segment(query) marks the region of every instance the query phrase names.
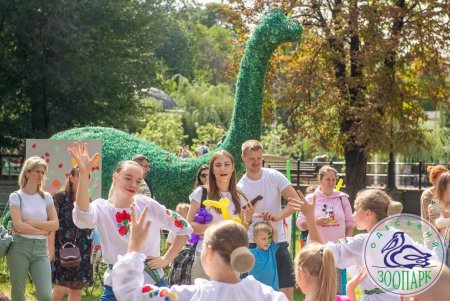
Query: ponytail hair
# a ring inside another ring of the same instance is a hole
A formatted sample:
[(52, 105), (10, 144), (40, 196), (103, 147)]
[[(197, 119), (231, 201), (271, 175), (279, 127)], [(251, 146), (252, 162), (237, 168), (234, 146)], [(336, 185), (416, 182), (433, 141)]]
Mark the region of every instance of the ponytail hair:
[(295, 260), (295, 265), (296, 273), (298, 273), (298, 269), (301, 269), (310, 275), (318, 278), (317, 287), (310, 292), (309, 293), (312, 300), (328, 301), (336, 301), (337, 281), (337, 274), (334, 256), (330, 248), (326, 246), (316, 243), (310, 243), (301, 249)]
[(225, 220), (214, 224), (207, 228), (204, 235), (204, 246), (209, 246), (220, 255), (221, 259), (239, 273), (244, 273), (249, 271), (254, 267), (255, 259), (248, 248), (248, 237), (247, 230), (240, 224), (230, 220)]
[(388, 194), (381, 190), (377, 189), (366, 189), (359, 191), (354, 202), (364, 210), (369, 210), (373, 212), (376, 216), (376, 220), (380, 221), (390, 215), (398, 214), (402, 212), (403, 206), (401, 203), (392, 200), (392, 199)]
[(62, 189), (62, 191), (64, 191), (69, 194), (73, 196), (74, 194), (73, 187), (73, 183), (70, 176), (75, 177), (77, 177), (79, 174), (79, 168), (77, 165), (70, 170), (69, 175), (66, 180), (64, 185)]

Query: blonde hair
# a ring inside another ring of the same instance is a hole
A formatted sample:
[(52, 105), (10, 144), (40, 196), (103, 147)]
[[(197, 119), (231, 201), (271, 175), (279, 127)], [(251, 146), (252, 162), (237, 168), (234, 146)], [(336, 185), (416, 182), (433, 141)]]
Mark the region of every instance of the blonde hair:
[(318, 175), (318, 179), (321, 180), (322, 180), (326, 173), (329, 172), (333, 172), (337, 177), (337, 170), (332, 167), (328, 165), (323, 165), (319, 170)]
[(447, 172), (448, 170), (445, 166), (441, 165), (437, 165), (433, 166), (428, 166), (427, 171), (429, 175), (429, 179), (433, 186), (436, 185), (436, 182), (439, 177), (443, 172)]
[[(120, 161), (117, 166), (113, 173), (114, 176), (114, 173), (119, 173), (124, 169), (126, 165), (131, 165), (139, 167), (142, 172), (142, 167), (136, 161), (130, 160), (122, 160), (124, 161)], [(109, 199), (113, 196), (114, 192), (114, 179), (113, 179), (109, 190), (108, 197)]]
[(272, 228), (267, 222), (263, 221), (256, 223), (253, 228), (253, 234), (255, 237), (258, 233), (262, 232), (265, 233), (269, 233), (268, 234), (273, 232)]
[(188, 212), (190, 207), (190, 204), (184, 203), (181, 203), (177, 204), (175, 211), (178, 213), (183, 212), (183, 211)]
[[(210, 160), (209, 165), (209, 180), (207, 186), (207, 191), (208, 191), (207, 195), (208, 199), (213, 200), (220, 200), (222, 197), (220, 193), (220, 190), (217, 184), (215, 175), (214, 174), (214, 163), (220, 156), (224, 156), (230, 159), (233, 166), (233, 170), (228, 187), (228, 191), (230, 192), (232, 199), (231, 201), (234, 203), (236, 209), (233, 214), (238, 214), (241, 210), (239, 194), (243, 194), (237, 190), (236, 172), (234, 160), (233, 156), (228, 152), (224, 150), (219, 150), (221, 151), (216, 152)], [(217, 213), (221, 213), (220, 209), (214, 208)]]
[(263, 147), (261, 143), (257, 140), (248, 140), (243, 143), (241, 148), (242, 154), (243, 155), (245, 155), (247, 151), (252, 150), (252, 151), (263, 150)]
[(392, 200), (392, 199), (388, 194), (381, 190), (375, 189), (366, 189), (358, 192), (355, 200), (355, 204), (357, 204), (364, 210), (369, 210), (373, 212), (376, 216), (376, 220), (380, 221), (390, 215), (401, 213), (403, 206), (401, 203)]
[(247, 230), (240, 224), (230, 220), (225, 220), (213, 224), (205, 230), (204, 239), (204, 247), (210, 246), (212, 250), (218, 253), (224, 262), (238, 272), (243, 273), (250, 271), (253, 267), (255, 261), (254, 257), (248, 249), (248, 237)]
[(446, 203), (449, 202), (450, 202), (450, 200), (446, 200), (444, 199), (445, 193), (447, 186), (450, 182), (450, 173), (449, 171), (443, 172), (445, 173), (440, 174), (437, 181), (436, 194), (437, 199), (442, 203), (448, 204)]
[[(29, 172), (33, 171), (41, 167), (44, 167), (44, 172), (46, 173), (48, 169), (48, 167), (47, 162), (43, 159), (39, 157), (35, 156), (31, 156), (33, 157), (28, 158), (24, 163), (18, 179), (18, 184), (21, 189), (23, 189), (26, 185), (28, 181), (28, 179), (26, 173)], [(37, 191), (42, 198), (45, 198), (44, 192), (45, 184), (45, 176), (43, 176), (41, 181), (42, 182), (38, 184)]]
[(337, 277), (336, 266), (334, 256), (330, 248), (317, 243), (310, 243), (301, 249), (300, 253), (296, 256), (295, 263), (296, 275), (299, 269), (305, 270), (310, 275), (318, 278), (318, 284), (316, 289), (311, 294), (313, 300), (326, 301), (336, 301), (337, 281)]

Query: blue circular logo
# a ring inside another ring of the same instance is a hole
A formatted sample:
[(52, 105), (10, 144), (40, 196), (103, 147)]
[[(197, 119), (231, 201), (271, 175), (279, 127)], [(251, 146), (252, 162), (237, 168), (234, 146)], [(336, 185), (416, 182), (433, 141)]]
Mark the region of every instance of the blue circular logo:
[(409, 214), (401, 214), (388, 217), (379, 222), (370, 232), (364, 246), (363, 261), (367, 269), (369, 277), (383, 292), (406, 297), (413, 296), (431, 287), (441, 274), (445, 261), (446, 248), (443, 240), (437, 229), (427, 221), (415, 215)]

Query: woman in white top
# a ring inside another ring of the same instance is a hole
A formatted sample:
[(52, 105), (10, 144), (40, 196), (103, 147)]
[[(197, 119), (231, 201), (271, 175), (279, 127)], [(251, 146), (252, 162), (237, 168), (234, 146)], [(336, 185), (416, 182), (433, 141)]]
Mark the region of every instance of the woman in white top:
[[(241, 210), (241, 206), (246, 203), (246, 197), (236, 188), (236, 174), (234, 160), (231, 154), (224, 149), (215, 153), (210, 160), (209, 165), (209, 179), (206, 186), (207, 192), (207, 200), (211, 200), (218, 201), (222, 198), (227, 198), (231, 201), (228, 209), (231, 217), (240, 217), (244, 225), (248, 227), (255, 207), (249, 203), (245, 210)], [(206, 207), (213, 217), (211, 223), (206, 224), (202, 224), (195, 222), (195, 216), (201, 206), (202, 198), (202, 194), (204, 187), (200, 186), (193, 191), (189, 198), (191, 202), (187, 218), (188, 222), (192, 225), (195, 234), (199, 235), (203, 235), (206, 229), (213, 223), (224, 219), (222, 213), (218, 208)], [(202, 266), (200, 260), (200, 253), (202, 249), (202, 239), (201, 237), (197, 245), (195, 257), (191, 272), (191, 284), (197, 278), (209, 279)]]
[(7, 255), (7, 262), (10, 273), (11, 293), (11, 299), (20, 301), (25, 300), (25, 288), (29, 272), (36, 289), (36, 296), (39, 301), (50, 301), (52, 297), (51, 271), (47, 245), (47, 237), (51, 231), (57, 230), (59, 226), (57, 215), (51, 195), (44, 191), (45, 183), (45, 175), (48, 169), (46, 161), (39, 157), (34, 156), (27, 159), (24, 164), (20, 174), (18, 182), (20, 190), (10, 195), (10, 209), (13, 226), (14, 235), (14, 240), (9, 249)]
[[(111, 287), (111, 267), (117, 260), (118, 255), (124, 255), (127, 250), (131, 218), (129, 206), (134, 205), (138, 212), (142, 212), (146, 206), (150, 209), (146, 215), (152, 221), (153, 226), (149, 234), (145, 238), (145, 242), (142, 252), (146, 256), (142, 259), (146, 264), (144, 276), (147, 283), (160, 283), (164, 285), (162, 268), (166, 267), (175, 257), (184, 245), (192, 231), (190, 225), (176, 212), (167, 209), (156, 201), (146, 196), (136, 194), (143, 179), (143, 172), (139, 164), (133, 161), (121, 161), (113, 174), (112, 195), (107, 201), (101, 198), (89, 203), (88, 186), (89, 172), (98, 155), (97, 153), (91, 158), (89, 157), (87, 144), (79, 142), (68, 150), (78, 162), (79, 170), (79, 177), (76, 202), (73, 212), (73, 219), (76, 226), (80, 228), (98, 228), (101, 239), (103, 261), (108, 265), (108, 269), (105, 273), (104, 280), (104, 291), (99, 300), (116, 300)], [(160, 229), (171, 230), (177, 235), (172, 245), (162, 257), (160, 253)]]
[(194, 285), (174, 285), (170, 288), (162, 288), (150, 285), (144, 285), (144, 280), (141, 272), (143, 268), (142, 260), (143, 254), (139, 253), (144, 241), (143, 238), (153, 225), (145, 221), (143, 214), (139, 219), (133, 209), (133, 218), (132, 231), (127, 254), (120, 257), (118, 262), (114, 266), (112, 276), (114, 291), (118, 299), (126, 301), (151, 300), (161, 300), (168, 301), (172, 300), (193, 301), (227, 300), (238, 301), (260, 300), (265, 301), (286, 301), (287, 299), (283, 293), (274, 291), (272, 288), (257, 281), (251, 275), (240, 281), (239, 274), (250, 270), (254, 264), (254, 258), (247, 248), (248, 242), (247, 230), (241, 224), (231, 221), (221, 221), (209, 227), (205, 232), (201, 257), (201, 261), (207, 274), (212, 280), (197, 279)]

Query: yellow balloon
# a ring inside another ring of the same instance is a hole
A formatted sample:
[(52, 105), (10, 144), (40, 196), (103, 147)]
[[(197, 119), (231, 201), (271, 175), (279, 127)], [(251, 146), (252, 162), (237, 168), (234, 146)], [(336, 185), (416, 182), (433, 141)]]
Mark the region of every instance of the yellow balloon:
[(223, 198), (218, 201), (208, 200), (206, 200), (202, 203), (206, 206), (214, 207), (220, 209), (222, 214), (225, 220), (226, 219), (233, 220), (239, 223), (242, 223), (242, 220), (238, 217), (231, 217), (229, 210), (230, 201), (231, 200), (227, 198)]
[(339, 179), (339, 180), (336, 186), (336, 190), (339, 191), (340, 191), (341, 188), (343, 183), (343, 178)]

